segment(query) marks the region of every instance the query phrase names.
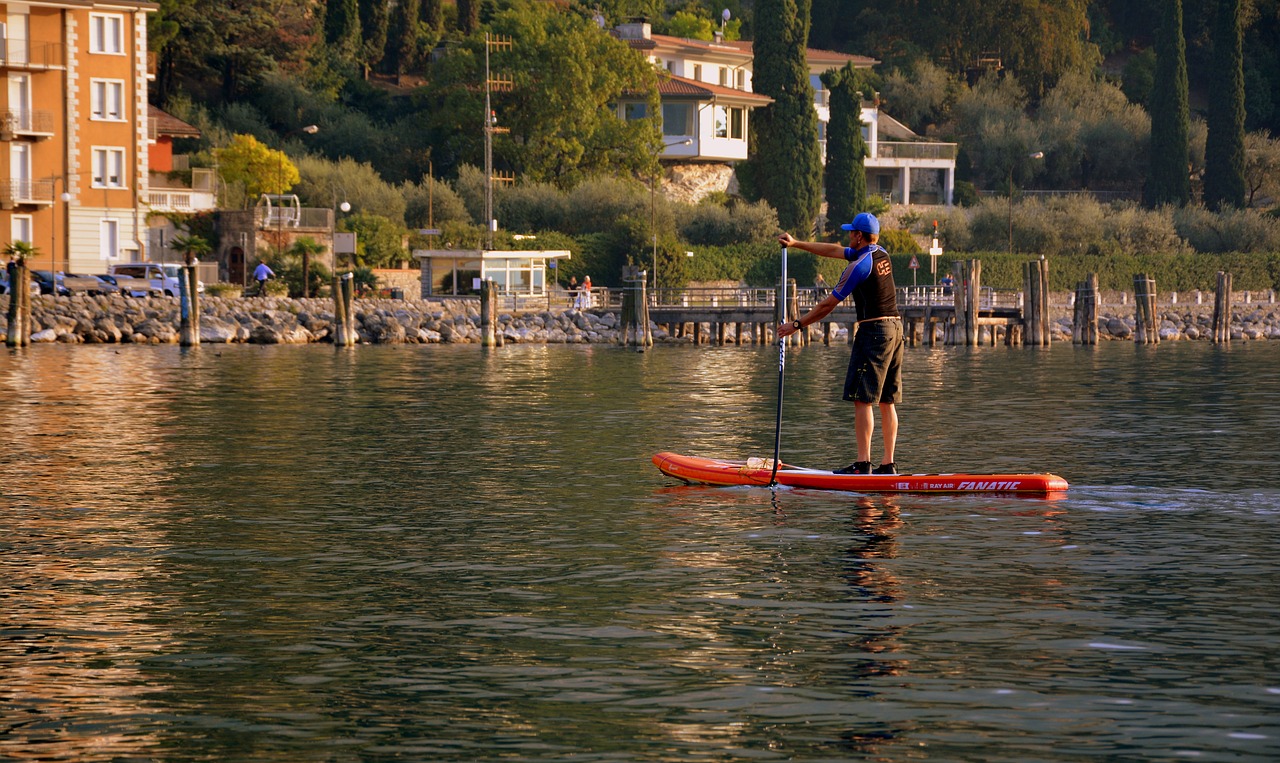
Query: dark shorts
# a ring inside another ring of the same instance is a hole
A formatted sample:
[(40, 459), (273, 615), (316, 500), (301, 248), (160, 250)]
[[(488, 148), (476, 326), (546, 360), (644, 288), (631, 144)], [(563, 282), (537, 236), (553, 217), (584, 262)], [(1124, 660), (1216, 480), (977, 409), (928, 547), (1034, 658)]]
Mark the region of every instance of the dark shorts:
[(900, 318), (892, 318), (858, 323), (844, 387), (843, 400), (870, 403), (899, 403), (901, 399), (901, 368), (904, 352), (903, 324)]

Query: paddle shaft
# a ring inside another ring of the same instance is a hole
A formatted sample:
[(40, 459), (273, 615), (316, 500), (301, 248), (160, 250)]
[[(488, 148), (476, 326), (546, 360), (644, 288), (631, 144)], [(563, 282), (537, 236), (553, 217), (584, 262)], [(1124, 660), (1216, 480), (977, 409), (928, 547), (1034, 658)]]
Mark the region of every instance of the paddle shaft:
[[(780, 461), (780, 444), (783, 406), (784, 377), (786, 354), (786, 338), (779, 336), (778, 340), (779, 350), (779, 367), (776, 420), (775, 427), (775, 441), (770, 486), (776, 485), (776, 476)], [(788, 252), (785, 246), (781, 249), (781, 286), (778, 292), (778, 297), (781, 301), (781, 307), (780, 314), (784, 323), (788, 318), (787, 305), (787, 291), (788, 285), (787, 262)]]

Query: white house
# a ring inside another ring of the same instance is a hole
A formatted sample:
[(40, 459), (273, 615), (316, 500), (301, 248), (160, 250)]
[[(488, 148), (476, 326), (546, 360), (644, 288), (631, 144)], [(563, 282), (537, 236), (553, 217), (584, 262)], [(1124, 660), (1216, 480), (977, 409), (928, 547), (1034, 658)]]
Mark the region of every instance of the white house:
[[(752, 91), (753, 50), (751, 41), (697, 40), (653, 34), (649, 23), (635, 22), (617, 26), (616, 34), (668, 74), (659, 84), (664, 144), (660, 158), (669, 162), (728, 164), (746, 159), (751, 111), (773, 101)], [(892, 203), (952, 204), (957, 144), (921, 142), (910, 129), (880, 111), (875, 101), (863, 104), (864, 137), (871, 151), (866, 165), (869, 193), (881, 194)], [(826, 127), (829, 120), (829, 94), (819, 78), (822, 73), (851, 63), (856, 68), (869, 68), (878, 62), (872, 58), (809, 48), (807, 56), (819, 120), (819, 137), (825, 162)], [(622, 101), (618, 108), (624, 120), (648, 117), (644, 102)]]

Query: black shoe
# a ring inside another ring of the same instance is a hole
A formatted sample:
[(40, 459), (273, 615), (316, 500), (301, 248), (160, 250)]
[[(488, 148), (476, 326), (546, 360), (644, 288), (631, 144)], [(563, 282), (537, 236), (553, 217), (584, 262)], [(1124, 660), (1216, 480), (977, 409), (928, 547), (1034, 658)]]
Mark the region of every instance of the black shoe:
[(871, 474), (871, 462), (867, 461), (859, 461), (841, 469), (834, 470), (832, 474), (841, 474), (845, 475), (854, 474)]
[(892, 462), (882, 464), (874, 469), (871, 473), (882, 475), (897, 475), (894, 462)]

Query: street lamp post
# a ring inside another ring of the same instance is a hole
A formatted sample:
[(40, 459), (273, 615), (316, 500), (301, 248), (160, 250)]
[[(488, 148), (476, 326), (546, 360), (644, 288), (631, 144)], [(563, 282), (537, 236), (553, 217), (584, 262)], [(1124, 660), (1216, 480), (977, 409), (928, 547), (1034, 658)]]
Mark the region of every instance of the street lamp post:
[[(650, 228), (652, 241), (653, 277), (653, 298), (656, 305), (658, 286), (657, 253), (656, 208), (656, 189), (658, 180), (656, 171), (651, 178), (651, 205)], [(692, 144), (692, 139), (687, 138), (678, 141), (664, 142), (659, 154), (667, 148), (679, 145), (683, 146)]]
[(331, 224), (330, 240), (334, 255), (334, 269), (336, 273), (339, 266), (339, 255), (336, 249), (336, 233), (337, 211), (339, 210), (344, 213), (349, 212), (352, 207), (346, 197), (346, 193), (345, 188), (342, 188), (343, 200), (340, 204), (337, 201), (337, 187), (333, 191), (333, 207), (335, 211)]
[[(1013, 180), (1014, 165), (1011, 164), (1008, 176), (1008, 253), (1012, 255), (1013, 249), (1013, 195), (1014, 191)], [(1031, 153), (1027, 154), (1026, 158), (1034, 160), (1042, 159), (1044, 155), (1042, 151), (1036, 151)]]
[[(70, 201), (71, 195), (66, 189), (66, 178), (62, 176), (51, 176), (53, 193), (51, 197), (51, 245), (50, 249), (51, 267), (51, 272), (54, 276), (56, 283), (56, 274), (58, 270), (56, 266), (57, 219), (57, 204), (59, 200), (65, 203)], [(63, 185), (63, 191), (59, 196), (56, 192), (60, 181)], [(69, 251), (67, 251), (65, 258), (69, 268)]]
[[(276, 212), (277, 220), (277, 245), (282, 257), (286, 248), (284, 244), (283, 225), (284, 170), (284, 163), (287, 157), (282, 146), (280, 153), (278, 168), (278, 190), (277, 197), (278, 207)], [(307, 298), (309, 294), (309, 252), (303, 252), (302, 297)], [(309, 124), (297, 130), (286, 133), (284, 137), (298, 133), (313, 135), (319, 132), (319, 126), (315, 124)]]

